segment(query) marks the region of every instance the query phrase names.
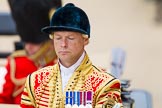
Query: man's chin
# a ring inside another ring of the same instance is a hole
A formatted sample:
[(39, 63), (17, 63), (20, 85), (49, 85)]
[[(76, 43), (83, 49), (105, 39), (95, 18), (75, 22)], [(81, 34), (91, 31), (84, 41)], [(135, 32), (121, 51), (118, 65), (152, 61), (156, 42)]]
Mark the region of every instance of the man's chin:
[(27, 55), (30, 56), (34, 55), (36, 52), (27, 52)]

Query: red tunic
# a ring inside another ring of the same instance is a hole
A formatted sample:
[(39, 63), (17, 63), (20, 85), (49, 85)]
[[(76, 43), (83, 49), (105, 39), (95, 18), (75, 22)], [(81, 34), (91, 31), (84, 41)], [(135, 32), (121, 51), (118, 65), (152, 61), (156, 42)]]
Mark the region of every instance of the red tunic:
[[(38, 65), (38, 63), (36, 67), (36, 63), (25, 55), (23, 55), (19, 56), (21, 55), (14, 57), (8, 57), (6, 66), (7, 72), (6, 76), (5, 77), (5, 81), (6, 81), (3, 86), (3, 90), (1, 94), (0, 92), (0, 103), (17, 104), (19, 104), (21, 100), (21, 96), (24, 86), (25, 82), (26, 81), (22, 79), (26, 79), (27, 76), (33, 72), (39, 69)], [(55, 64), (55, 58), (52, 58), (50, 62), (48, 60), (48, 63), (44, 66), (47, 66)], [(15, 67), (14, 70), (15, 68), (14, 74), (11, 70), (13, 64), (12, 64), (11, 60), (14, 60)], [(17, 80), (17, 82), (14, 81)]]

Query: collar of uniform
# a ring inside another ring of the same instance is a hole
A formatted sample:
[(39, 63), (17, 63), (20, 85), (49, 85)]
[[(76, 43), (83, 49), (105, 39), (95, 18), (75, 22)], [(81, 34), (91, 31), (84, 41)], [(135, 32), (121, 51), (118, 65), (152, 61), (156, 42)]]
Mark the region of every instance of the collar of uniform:
[[(88, 74), (89, 70), (93, 69), (92, 68), (92, 63), (89, 58), (87, 53), (86, 52), (85, 50), (85, 54), (84, 58), (81, 63), (76, 69), (75, 72), (79, 72), (80, 73), (81, 71), (82, 76), (86, 76), (84, 75)], [(58, 73), (62, 70), (60, 70), (60, 64), (58, 60), (58, 62), (55, 66), (54, 64), (54, 69), (56, 73)], [(82, 73), (82, 71), (83, 71), (83, 72)]]
[(75, 71), (81, 73), (83, 77), (84, 76), (87, 74), (89, 74), (87, 73), (91, 71), (88, 71), (92, 69), (92, 63), (88, 56), (88, 55), (85, 51), (85, 56), (81, 63), (77, 68)]

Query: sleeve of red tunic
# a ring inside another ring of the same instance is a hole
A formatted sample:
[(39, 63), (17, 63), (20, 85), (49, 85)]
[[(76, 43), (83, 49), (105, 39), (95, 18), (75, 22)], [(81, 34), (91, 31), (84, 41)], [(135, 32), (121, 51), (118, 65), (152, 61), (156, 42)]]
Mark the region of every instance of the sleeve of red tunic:
[(32, 84), (31, 73), (27, 78), (24, 90), (22, 94), (21, 99), (20, 107), (23, 108), (35, 108), (35, 103), (34, 98), (32, 85), (33, 83)]

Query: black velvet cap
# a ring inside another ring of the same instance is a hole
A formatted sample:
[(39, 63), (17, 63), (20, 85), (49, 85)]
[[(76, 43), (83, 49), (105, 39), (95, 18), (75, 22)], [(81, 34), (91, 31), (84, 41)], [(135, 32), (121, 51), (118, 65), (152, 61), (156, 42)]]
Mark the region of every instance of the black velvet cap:
[(77, 7), (74, 4), (70, 3), (69, 3), (64, 6), (65, 7), (58, 8), (52, 17), (50, 24), (51, 25), (43, 28), (42, 27), (42, 32), (44, 32), (48, 34), (52, 33), (50, 32), (59, 31), (73, 31), (82, 33), (88, 35), (88, 39), (90, 36), (90, 25), (88, 17), (86, 13), (81, 9)]

